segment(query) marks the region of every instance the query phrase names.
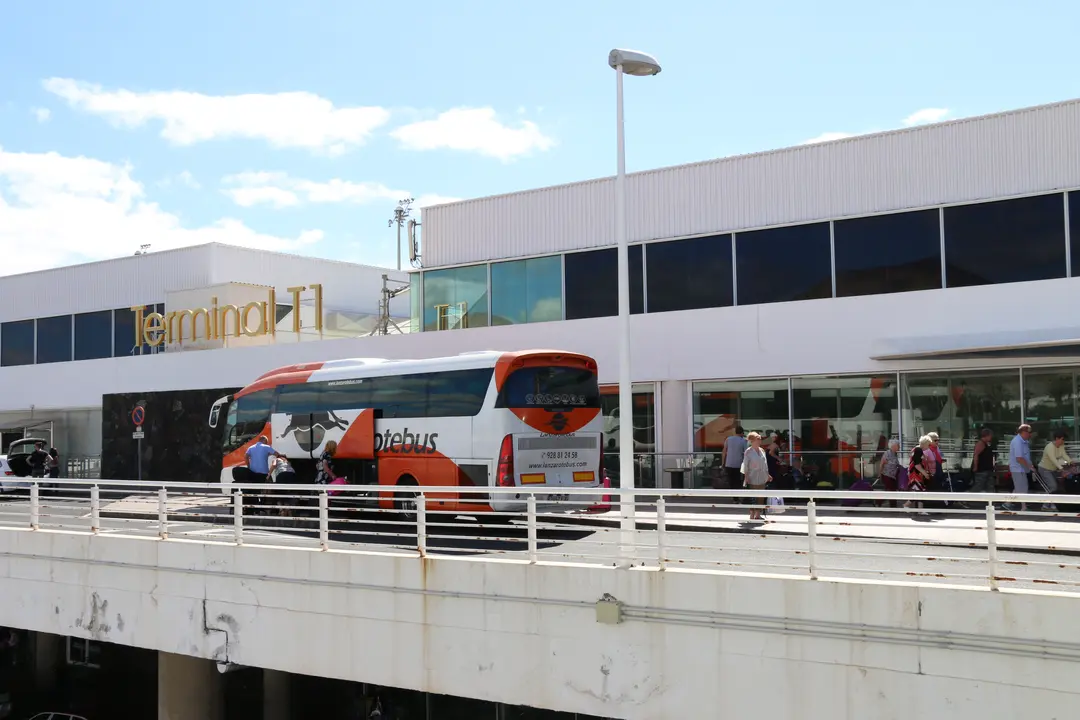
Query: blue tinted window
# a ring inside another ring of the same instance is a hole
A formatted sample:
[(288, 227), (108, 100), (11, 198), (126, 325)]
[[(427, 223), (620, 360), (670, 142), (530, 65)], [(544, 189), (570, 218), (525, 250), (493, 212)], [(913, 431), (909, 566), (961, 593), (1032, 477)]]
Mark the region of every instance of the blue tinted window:
[[(115, 326), (114, 339), (114, 356), (120, 357), (144, 354), (148, 354), (155, 349), (144, 343), (141, 348), (137, 346), (135, 321), (136, 312), (128, 308), (113, 310)], [(153, 312), (164, 314), (164, 304), (148, 304), (143, 307), (144, 319), (146, 314)]]
[(114, 342), (113, 341), (112, 326), (113, 314), (111, 310), (97, 312), (76, 314), (74, 318), (75, 328), (75, 341), (74, 356), (75, 360), (107, 358), (112, 356)]
[(913, 212), (892, 214), (838, 221), (834, 223), (836, 286), (838, 297), (856, 296), (941, 288), (941, 253), (939, 212), (935, 209)]
[(732, 262), (731, 234), (726, 234), (649, 244), (646, 249), (648, 312), (656, 312), (728, 306), (733, 305)]
[(40, 364), (44, 363), (63, 362), (71, 361), (73, 356), (72, 349), (72, 314), (37, 319), (37, 349), (36, 362)]
[(743, 305), (832, 297), (830, 234), (828, 222), (736, 233), (737, 284), (737, 303)]
[(491, 265), (492, 305), (492, 325), (516, 324), (562, 320), (562, 261), (560, 255), (497, 263)]
[(34, 319), (20, 321), (8, 322), (0, 324), (0, 366), (11, 366), (28, 365), (34, 363)]
[(1080, 192), (1070, 192), (1068, 200), (1069, 206), (1070, 228), (1071, 262), (1071, 272), (1074, 277), (1080, 276)]
[(1065, 277), (1064, 197), (1060, 192), (1055, 194), (944, 208), (947, 287), (959, 287), (1029, 281)]
[[(618, 285), (617, 248), (572, 253), (565, 255), (565, 275), (566, 319), (576, 319), (596, 317), (614, 316), (618, 314)], [(644, 286), (642, 245), (629, 245), (628, 252), (631, 313), (642, 313), (644, 309)]]
[(475, 265), (465, 267), (428, 271), (423, 274), (424, 330), (440, 330), (488, 326), (487, 265)]

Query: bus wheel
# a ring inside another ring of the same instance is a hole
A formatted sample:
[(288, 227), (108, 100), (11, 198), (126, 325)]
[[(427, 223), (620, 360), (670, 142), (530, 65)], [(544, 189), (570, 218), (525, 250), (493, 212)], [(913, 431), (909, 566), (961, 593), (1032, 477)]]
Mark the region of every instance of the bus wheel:
[[(419, 493), (405, 492), (395, 492), (393, 500), (393, 506), (395, 511), (396, 519), (402, 522), (415, 523), (417, 519), (416, 504), (416, 499)], [(403, 476), (397, 483), (397, 487), (418, 487), (417, 481), (410, 476)]]

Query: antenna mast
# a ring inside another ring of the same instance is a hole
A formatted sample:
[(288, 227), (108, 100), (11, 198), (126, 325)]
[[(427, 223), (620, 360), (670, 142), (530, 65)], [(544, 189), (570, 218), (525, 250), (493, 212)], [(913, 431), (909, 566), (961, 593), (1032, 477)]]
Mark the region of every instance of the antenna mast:
[(396, 223), (397, 227), (397, 270), (401, 271), (402, 245), (402, 228), (405, 226), (410, 214), (410, 207), (414, 200), (412, 197), (400, 200), (394, 211), (394, 215), (388, 222), (388, 227), (393, 227)]
[[(387, 274), (382, 274), (382, 296), (379, 302), (379, 316), (375, 327), (369, 335), (388, 335), (392, 325), (398, 334), (404, 334), (399, 325), (391, 317), (390, 310), (391, 300), (395, 297), (410, 290), (410, 284), (401, 282), (389, 280)], [(388, 285), (392, 282), (400, 286), (391, 289)]]

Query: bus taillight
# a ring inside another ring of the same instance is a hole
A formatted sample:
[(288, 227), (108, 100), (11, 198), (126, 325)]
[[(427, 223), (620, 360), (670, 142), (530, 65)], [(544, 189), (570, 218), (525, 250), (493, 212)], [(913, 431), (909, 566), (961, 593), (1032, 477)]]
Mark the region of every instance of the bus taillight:
[(512, 435), (506, 435), (502, 442), (499, 456), (497, 474), (497, 485), (501, 487), (514, 487), (513, 437)]

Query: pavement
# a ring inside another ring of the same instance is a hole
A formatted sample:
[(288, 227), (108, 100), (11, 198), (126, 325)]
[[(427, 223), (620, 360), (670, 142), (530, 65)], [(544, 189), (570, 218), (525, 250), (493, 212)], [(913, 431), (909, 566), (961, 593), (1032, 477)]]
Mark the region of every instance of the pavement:
[[(854, 509), (818, 507), (815, 563), (819, 576), (852, 579), (907, 580), (984, 587), (988, 584), (986, 518), (983, 510), (957, 511), (926, 516), (867, 507)], [(806, 508), (793, 506), (760, 522), (750, 522), (745, 508), (672, 507), (665, 513), (664, 558), (667, 567), (758, 572), (805, 577), (808, 572)], [(1068, 556), (1080, 553), (1080, 515), (1039, 513), (1017, 514), (999, 513), (996, 523), (999, 553), (995, 574), (1003, 586), (1080, 592), (1080, 566)], [(543, 515), (539, 518), (538, 559), (612, 566), (620, 563), (620, 516), (616, 512), (588, 515)], [(522, 520), (504, 526), (485, 523), (483, 518), (455, 518), (431, 512), (427, 528), (428, 553), (528, 559), (527, 530)], [(332, 508), (329, 547), (346, 551), (367, 545), (389, 551), (416, 552), (415, 526), (397, 521), (389, 513)], [(231, 542), (236, 535), (228, 496), (177, 496), (168, 498), (168, 536)], [(157, 495), (121, 495), (102, 499), (100, 533), (155, 537), (159, 536)], [(318, 548), (318, 523), (315, 517), (244, 516), (244, 543)], [(41, 496), (40, 525), (45, 529), (90, 532), (90, 519), (86, 497)], [(658, 566), (660, 555), (654, 508), (644, 507), (636, 513), (635, 556), (637, 565)], [(30, 523), (27, 497), (0, 497), (0, 526), (26, 528)]]

